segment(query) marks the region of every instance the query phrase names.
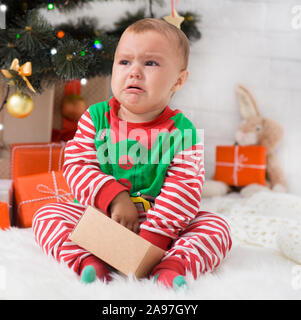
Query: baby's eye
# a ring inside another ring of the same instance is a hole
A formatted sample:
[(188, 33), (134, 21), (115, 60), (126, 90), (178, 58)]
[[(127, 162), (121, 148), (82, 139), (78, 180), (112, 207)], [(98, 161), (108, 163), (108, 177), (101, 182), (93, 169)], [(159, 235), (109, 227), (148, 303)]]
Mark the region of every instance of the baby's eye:
[(148, 66), (159, 66), (159, 64), (155, 61), (154, 61), (150, 60), (152, 61), (146, 61), (145, 65)]
[(127, 60), (121, 60), (119, 63), (119, 64), (124, 65), (128, 65), (129, 63), (129, 61)]

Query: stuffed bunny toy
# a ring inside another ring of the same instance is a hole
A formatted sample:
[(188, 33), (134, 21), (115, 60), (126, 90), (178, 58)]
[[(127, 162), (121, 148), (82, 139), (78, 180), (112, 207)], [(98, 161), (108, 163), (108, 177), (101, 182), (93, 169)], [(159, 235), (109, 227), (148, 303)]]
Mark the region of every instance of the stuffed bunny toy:
[[(257, 191), (268, 188), (274, 191), (281, 192), (285, 192), (287, 188), (286, 179), (282, 168), (274, 152), (276, 148), (283, 136), (283, 128), (278, 123), (271, 119), (261, 116), (258, 110), (255, 100), (249, 91), (242, 86), (237, 86), (236, 93), (239, 104), (239, 108), (240, 114), (243, 120), (237, 130), (235, 135), (236, 143), (239, 145), (262, 145), (266, 147), (266, 177), (267, 182), (265, 187), (257, 184), (253, 184), (246, 187), (241, 190), (242, 195), (246, 196)], [(203, 190), (203, 196), (207, 197), (217, 195), (222, 195), (226, 193), (230, 190), (229, 186), (220, 181), (209, 180), (205, 182)]]

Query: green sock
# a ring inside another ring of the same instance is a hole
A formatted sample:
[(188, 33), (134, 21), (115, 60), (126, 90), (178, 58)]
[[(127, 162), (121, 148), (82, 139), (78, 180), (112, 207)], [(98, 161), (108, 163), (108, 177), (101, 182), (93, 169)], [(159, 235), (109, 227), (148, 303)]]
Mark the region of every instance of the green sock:
[(185, 279), (182, 275), (178, 275), (180, 276), (175, 277), (173, 281), (173, 288), (176, 289), (181, 288), (179, 287), (186, 286), (187, 288), (187, 283)]
[(96, 272), (95, 268), (91, 265), (87, 265), (83, 270), (81, 274), (81, 281), (85, 283), (90, 283), (95, 281), (96, 277)]
[(164, 271), (166, 272), (159, 273), (153, 277), (155, 282), (159, 282), (163, 284), (167, 287), (169, 288), (171, 287), (176, 290), (180, 288), (180, 287), (187, 286), (187, 283), (185, 279), (182, 275), (173, 276), (172, 272), (168, 272)]

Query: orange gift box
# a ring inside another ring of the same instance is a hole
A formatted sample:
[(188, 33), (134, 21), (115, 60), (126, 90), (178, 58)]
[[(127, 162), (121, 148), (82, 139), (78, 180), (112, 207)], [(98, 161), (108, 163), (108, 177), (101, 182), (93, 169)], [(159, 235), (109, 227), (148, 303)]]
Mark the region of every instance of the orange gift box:
[(58, 171), (62, 170), (64, 159), (64, 151), (65, 143), (24, 143), (12, 144), (10, 158), (11, 156), (11, 174), (13, 181), (18, 177), (31, 175), (53, 171)]
[(16, 226), (26, 228), (32, 226), (32, 219), (37, 210), (47, 204), (55, 202), (69, 202), (74, 200), (74, 198), (61, 171), (51, 171), (50, 173), (46, 173), (16, 178), (15, 183), (16, 218)]
[(252, 183), (257, 183), (265, 186), (266, 166), (266, 150), (265, 146), (236, 146), (216, 146), (216, 163), (214, 179), (220, 181), (224, 182), (231, 186), (245, 186)]
[(10, 227), (10, 223), (9, 210), (8, 204), (4, 202), (0, 202), (0, 229), (6, 230), (5, 229)]

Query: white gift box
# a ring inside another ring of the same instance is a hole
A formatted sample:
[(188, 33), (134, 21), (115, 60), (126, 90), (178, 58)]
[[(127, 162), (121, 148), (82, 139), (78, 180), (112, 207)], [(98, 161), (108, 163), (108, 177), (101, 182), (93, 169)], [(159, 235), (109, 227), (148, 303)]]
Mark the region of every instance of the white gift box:
[(0, 179), (0, 201), (8, 204), (9, 214), (10, 220), (12, 225), (13, 219), (12, 198), (13, 182), (11, 179), (10, 179)]
[(10, 179), (0, 179), (0, 200), (1, 202), (5, 202), (9, 204), (9, 205), (11, 204), (12, 196), (12, 180)]

